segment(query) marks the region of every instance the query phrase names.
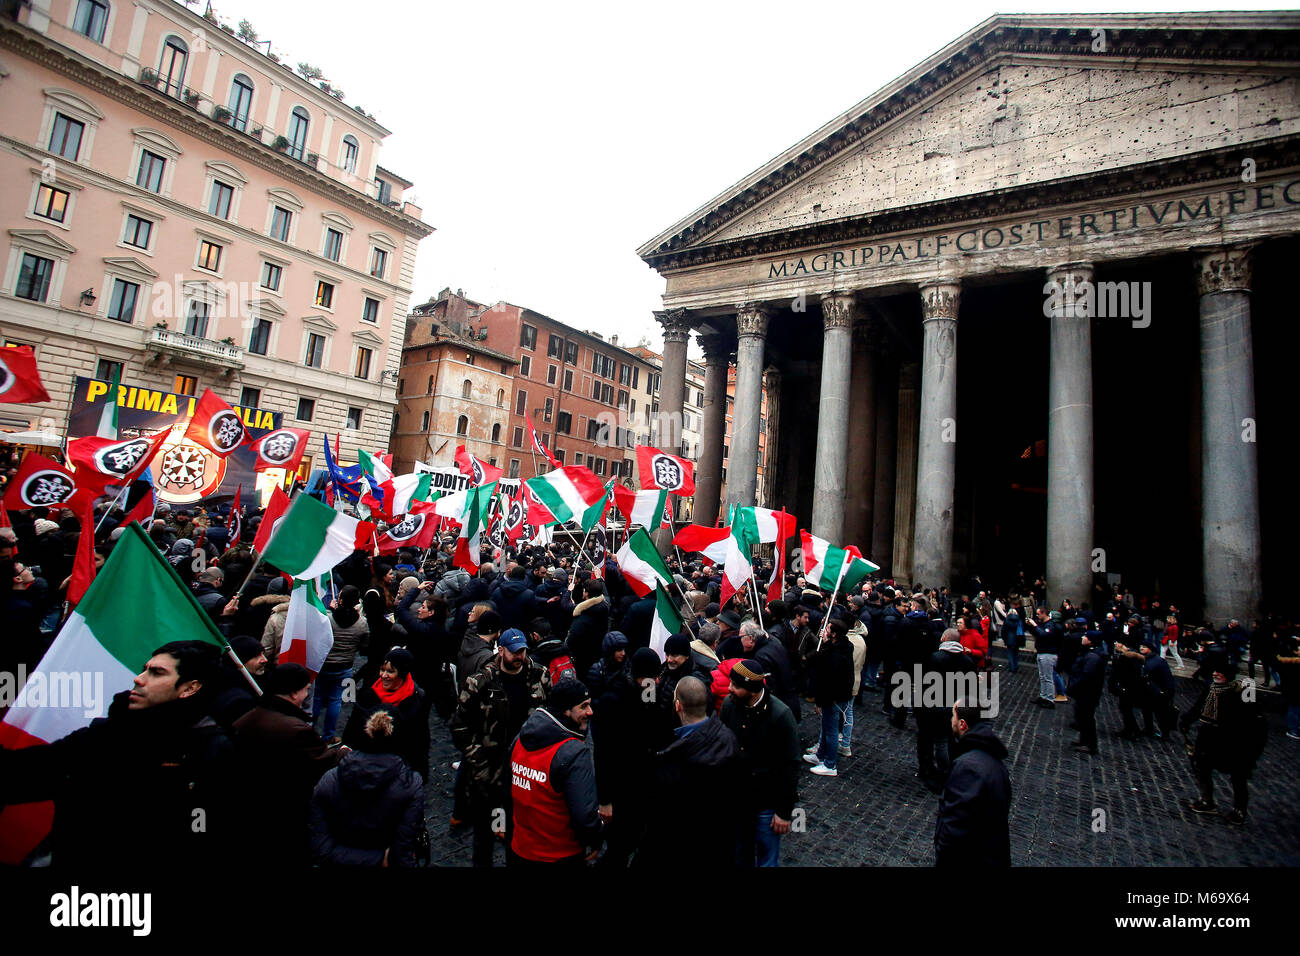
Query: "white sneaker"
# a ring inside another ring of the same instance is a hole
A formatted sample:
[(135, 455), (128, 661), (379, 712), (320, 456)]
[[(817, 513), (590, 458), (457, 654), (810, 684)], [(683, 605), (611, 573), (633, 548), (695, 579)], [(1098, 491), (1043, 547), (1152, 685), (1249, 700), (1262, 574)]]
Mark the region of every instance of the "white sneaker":
[(805, 750), (805, 754), (816, 754), (819, 749), (820, 744), (815, 744)]
[(451, 768), (456, 771), (458, 771), (460, 766), (461, 761), (456, 761), (452, 763)]
[(840, 757), (851, 757), (852, 755), (851, 750), (847, 748), (839, 748), (837, 752)]
[(812, 773), (824, 776), (835, 777), (838, 775), (837, 770), (826, 767), (825, 765), (819, 762), (817, 765), (811, 768)]
[(804, 754), (802, 759), (806, 762), (813, 765), (821, 765), (822, 761), (816, 756), (815, 749), (814, 752)]

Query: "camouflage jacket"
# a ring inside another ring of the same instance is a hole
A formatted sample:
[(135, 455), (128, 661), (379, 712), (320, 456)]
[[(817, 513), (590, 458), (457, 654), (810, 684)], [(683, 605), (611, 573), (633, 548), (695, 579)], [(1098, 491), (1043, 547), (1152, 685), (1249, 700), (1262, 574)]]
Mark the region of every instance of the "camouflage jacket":
[(531, 698), (527, 714), (517, 715), (511, 721), (509, 696), (503, 682), (500, 659), (494, 657), (480, 670), (468, 678), (450, 724), (453, 742), (463, 752), (472, 785), (479, 793), (490, 793), (505, 784), (505, 771), (513, 738), (529, 714), (544, 704), (549, 689), (546, 668), (530, 659), (526, 661), (524, 678), (529, 687)]

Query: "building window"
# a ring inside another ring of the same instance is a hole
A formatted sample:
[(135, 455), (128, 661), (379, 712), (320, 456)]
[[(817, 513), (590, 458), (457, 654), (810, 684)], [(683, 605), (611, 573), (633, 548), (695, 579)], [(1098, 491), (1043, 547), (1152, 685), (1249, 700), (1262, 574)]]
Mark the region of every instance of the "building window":
[(305, 156), (309, 123), (309, 117), (305, 109), (301, 107), (294, 107), (290, 117), (288, 136), (289, 142), (288, 152), (292, 157), (301, 161)]
[(160, 194), (166, 162), (164, 158), (148, 150), (142, 150), (136, 181), (136, 185)]
[(372, 323), (377, 323), (379, 310), (379, 304), (378, 300), (366, 296), (363, 301), (363, 307), (362, 320)]
[(457, 425), (457, 436), (466, 436), (468, 431), (468, 417), (463, 415), (458, 418)]
[(553, 450), (553, 455), (561, 467), (565, 464), (565, 450), (557, 448)]
[(554, 399), (549, 397), (545, 401), (543, 412), (543, 420), (546, 422), (551, 422), (553, 417), (554, 403)]
[(70, 118), (63, 114), (56, 111), (49, 146), (49, 151), (63, 158), (73, 161), (78, 159), (80, 146), (85, 128), (84, 123)]
[(297, 420), (309, 422), (313, 419), (315, 404), (314, 400), (307, 398), (300, 398), (297, 405), (296, 418)]
[(104, 381), (120, 381), (123, 370), (123, 363), (105, 359), (100, 359), (97, 364), (95, 378)]
[(331, 308), (334, 289), (333, 285), (322, 280), (318, 282), (318, 286), (315, 301), (316, 305), (323, 308)]
[(372, 354), (372, 350), (364, 347), (358, 347), (356, 365), (354, 373), (354, 377), (361, 379), (368, 379)]
[(243, 74), (238, 74), (233, 79), (230, 98), (230, 108), (231, 115), (229, 122), (231, 126), (241, 131), (247, 131), (247, 125), (250, 117), (253, 94), (253, 86), (251, 80)]
[(598, 401), (601, 399), (602, 387), (602, 383), (597, 380), (593, 380), (592, 398)]
[(427, 432), (429, 428), (430, 412), (426, 410), (422, 413), (421, 426), (421, 432)]
[(531, 351), (535, 349), (536, 344), (537, 332), (536, 328), (523, 323), (521, 327), (520, 343), (521, 347)]
[(239, 405), (244, 408), (257, 408), (260, 404), (260, 389), (249, 387), (242, 387)]
[(527, 392), (523, 390), (519, 390), (516, 394), (515, 415), (524, 415), (526, 412)]
[(197, 391), (197, 378), (193, 376), (183, 375), (177, 375), (174, 380), (173, 392), (184, 395), (194, 396)]
[(466, 363), (472, 366), (476, 365), (476, 357), (472, 354), (467, 354), (466, 359)]
[(329, 227), (326, 231), (323, 255), (332, 261), (338, 262), (341, 255), (341, 249), (343, 238), (342, 233)]
[(65, 191), (54, 188), (48, 185), (42, 184), (38, 189), (37, 197), (34, 214), (60, 223), (64, 222), (66, 213), (69, 194)]
[(550, 334), (548, 342), (548, 357), (554, 358), (558, 358), (562, 355), (563, 340), (558, 336)]
[(467, 379), (463, 381), (462, 390), (462, 399), (470, 399), (472, 396), (472, 384), (471, 380)]
[(377, 248), (372, 248), (372, 261), (370, 271), (371, 276), (383, 279), (385, 275), (388, 255), (387, 251)]
[(140, 285), (115, 278), (107, 314), (109, 318), (127, 323), (132, 323), (140, 289)]
[(593, 351), (592, 358), (592, 366), (591, 371), (595, 374), (600, 374), (602, 358), (604, 358), (598, 353)]
[(188, 48), (184, 42), (175, 36), (169, 36), (165, 44), (157, 77), (164, 81), (163, 90), (167, 95), (180, 98), (184, 88), (184, 78), (188, 53)]
[(198, 255), (197, 267), (215, 272), (220, 270), (222, 246), (207, 240), (201, 240)]
[(289, 241), (292, 212), (277, 205), (273, 210), (270, 233), (271, 238), (284, 242)]
[(264, 355), (268, 354), (271, 329), (271, 321), (259, 318), (254, 322), (250, 336), (248, 351), (255, 354)]
[(345, 172), (355, 174), (358, 160), (359, 150), (359, 145), (356, 139), (350, 135), (346, 135), (343, 140), (343, 147), (342, 168)]
[(594, 463), (593, 472), (598, 476), (604, 476), (606, 468), (606, 460), (602, 458), (595, 458)]
[(501, 426), (499, 423), (495, 423), (492, 428), (491, 437), (492, 443), (500, 443)]
[(522, 356), (520, 360), (520, 375), (523, 377), (530, 377), (531, 361), (529, 356)]
[(504, 407), (504, 398), (505, 394), (504, 389), (498, 389), (496, 401), (496, 404), (498, 408)]
[(234, 188), (218, 180), (214, 180), (210, 196), (209, 209), (209, 214), (218, 218), (229, 219), (231, 204), (234, 194)]
[(282, 267), (268, 261), (263, 261), (261, 277), (261, 286), (272, 291), (279, 291), (282, 277)]
[(563, 383), (563, 387), (566, 392), (572, 392), (573, 388), (573, 374), (572, 370), (566, 370), (564, 376)]
[(572, 421), (570, 413), (561, 411), (556, 417), (556, 433), (567, 435), (571, 434), (571, 427)]
[(79, 0), (72, 28), (79, 33), (98, 43), (103, 43), (108, 15), (108, 6), (95, 0)]
[(508, 477), (512, 479), (516, 479), (520, 477), (520, 459), (511, 459)]
[(128, 214), (123, 242), (129, 245), (148, 250), (153, 225), (151, 221), (132, 214)]
[[(427, 394), (432, 394), (434, 389), (435, 377), (436, 376), (430, 375), (428, 379), (427, 388)], [(431, 354), (425, 359), (427, 360), (431, 358)]]
[(362, 409), (360, 407), (348, 407), (345, 426), (346, 430), (361, 430)]
[(209, 303), (197, 300), (191, 300), (188, 309), (185, 332), (188, 335), (206, 339), (210, 314), (210, 307)]
[[(627, 391), (620, 389), (617, 394), (617, 405), (620, 409), (625, 410), (627, 409), (629, 401), (629, 395)], [(689, 424), (685, 427), (689, 428)]]
[(389, 183), (376, 176), (375, 180), (377, 200), (381, 203), (388, 204), (391, 199), (391, 187)]
[(523, 428), (520, 426), (516, 426), (513, 433), (512, 440), (512, 446), (517, 448), (522, 447), (523, 435)]
[(632, 387), (635, 388), (639, 387), (639, 367), (633, 367), (632, 376)]
[(557, 378), (557, 366), (551, 365), (548, 366), (547, 379), (547, 385), (555, 385)]
[(15, 291), (15, 296), (37, 302), (44, 302), (48, 293), (54, 265), (53, 260), (28, 253), (23, 253), (18, 281)]
[(564, 359), (565, 363), (576, 366), (578, 364), (579, 352), (579, 345), (575, 342), (566, 342), (565, 347), (565, 355)]
[(631, 386), (631, 377), (632, 367), (625, 363), (619, 366), (619, 383), (626, 386)]
[(325, 336), (315, 333), (309, 333), (308, 337), (304, 364), (309, 367), (316, 368), (321, 368), (323, 361), (323, 356), (325, 344)]
[(584, 453), (580, 452), (575, 452), (574, 459), (574, 465), (582, 465), (584, 462)]

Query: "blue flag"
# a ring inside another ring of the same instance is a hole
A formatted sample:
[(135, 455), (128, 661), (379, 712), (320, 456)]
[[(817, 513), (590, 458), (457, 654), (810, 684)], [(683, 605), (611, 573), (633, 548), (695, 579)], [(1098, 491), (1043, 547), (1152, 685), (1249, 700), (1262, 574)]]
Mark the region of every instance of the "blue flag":
[(362, 478), (363, 470), (360, 464), (346, 468), (340, 468), (333, 457), (327, 438), (323, 438), (323, 443), (326, 462), (335, 493), (350, 503), (357, 503), (363, 491)]

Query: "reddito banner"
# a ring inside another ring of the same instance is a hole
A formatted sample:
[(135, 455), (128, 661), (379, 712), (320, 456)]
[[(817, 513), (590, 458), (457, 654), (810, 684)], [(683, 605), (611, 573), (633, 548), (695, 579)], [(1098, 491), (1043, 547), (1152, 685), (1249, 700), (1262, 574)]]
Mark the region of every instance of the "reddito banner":
[[(150, 465), (160, 499), (174, 505), (186, 505), (201, 501), (212, 504), (232, 498), (238, 485), (242, 483), (246, 498), (256, 486), (255, 454), (250, 446), (241, 447), (224, 460), (207, 449), (184, 438), (186, 426), (197, 402), (197, 397), (138, 386), (119, 385), (118, 427), (120, 436), (126, 438), (170, 427), (171, 433)], [(81, 377), (76, 377), (68, 426), (68, 440), (95, 435), (104, 403), (112, 386), (110, 382)], [(235, 405), (235, 409), (255, 439), (281, 426), (282, 414), (263, 409), (247, 408)]]

